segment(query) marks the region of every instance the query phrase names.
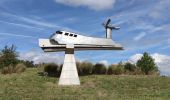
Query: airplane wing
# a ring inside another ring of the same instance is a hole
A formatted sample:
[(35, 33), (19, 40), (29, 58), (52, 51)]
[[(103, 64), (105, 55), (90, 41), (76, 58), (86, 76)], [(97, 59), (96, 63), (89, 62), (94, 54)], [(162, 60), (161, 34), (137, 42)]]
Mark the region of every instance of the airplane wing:
[[(123, 47), (117, 44), (113, 45), (94, 45), (80, 44), (74, 44), (74, 49), (75, 51), (90, 50), (123, 50)], [(45, 52), (56, 52), (65, 51), (66, 49), (66, 44), (61, 44), (55, 45), (51, 43), (49, 39), (39, 39), (39, 45), (44, 51)]]

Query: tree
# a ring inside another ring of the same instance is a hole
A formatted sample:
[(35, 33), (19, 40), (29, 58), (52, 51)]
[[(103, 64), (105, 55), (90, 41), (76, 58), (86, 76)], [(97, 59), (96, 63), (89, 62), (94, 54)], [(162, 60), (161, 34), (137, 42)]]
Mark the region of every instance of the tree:
[(33, 61), (21, 60), (19, 60), (19, 63), (23, 63), (26, 67), (31, 68), (37, 67), (36, 66)]
[(5, 46), (0, 52), (0, 68), (6, 67), (10, 65), (15, 65), (19, 62), (18, 61), (17, 57), (18, 55), (16, 51), (16, 48), (13, 44), (11, 47)]
[(153, 58), (146, 52), (145, 52), (142, 57), (142, 58), (137, 61), (137, 66), (147, 75), (150, 73), (148, 72), (155, 71), (158, 69), (155, 63)]
[(136, 67), (135, 65), (129, 62), (127, 62), (126, 64), (125, 62), (124, 69), (127, 70), (131, 72), (135, 71)]
[(100, 63), (98, 63), (94, 65), (93, 69), (93, 73), (96, 74), (106, 74), (106, 70), (107, 70), (105, 65)]
[(124, 66), (122, 62), (119, 62), (119, 64), (117, 66), (113, 67), (113, 74), (118, 75), (123, 74), (124, 70)]
[(82, 75), (88, 75), (92, 74), (93, 66), (93, 64), (89, 62), (82, 62), (80, 66), (79, 72), (80, 70), (79, 74)]
[(44, 67), (44, 72), (48, 73), (48, 76), (56, 76), (60, 75), (60, 73), (59, 68), (60, 68), (58, 64), (52, 63), (47, 63), (49, 64), (45, 64)]
[(113, 73), (113, 67), (116, 65), (110, 65), (108, 68), (107, 73), (108, 75), (112, 75)]

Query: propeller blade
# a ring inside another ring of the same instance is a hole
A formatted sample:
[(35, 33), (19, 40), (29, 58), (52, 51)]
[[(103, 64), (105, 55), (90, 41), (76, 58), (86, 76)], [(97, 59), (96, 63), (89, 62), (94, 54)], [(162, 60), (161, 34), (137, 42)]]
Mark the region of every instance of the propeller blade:
[(105, 26), (108, 26), (111, 21), (111, 19), (108, 19), (107, 24), (106, 22)]
[(120, 27), (115, 26), (111, 26), (109, 27), (116, 30), (120, 29)]
[(121, 28), (116, 26), (113, 28), (117, 30)]

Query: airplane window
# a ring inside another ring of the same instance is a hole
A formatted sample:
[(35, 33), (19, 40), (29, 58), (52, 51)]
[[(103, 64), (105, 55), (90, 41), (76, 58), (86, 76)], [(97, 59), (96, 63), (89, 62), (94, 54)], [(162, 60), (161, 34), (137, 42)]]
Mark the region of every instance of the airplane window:
[(73, 34), (68, 35), (71, 36), (73, 36)]
[(68, 34), (70, 33), (65, 33), (66, 36), (70, 35)]
[(74, 37), (77, 37), (77, 35), (74, 35)]
[(60, 31), (56, 31), (57, 34), (62, 34), (62, 32)]

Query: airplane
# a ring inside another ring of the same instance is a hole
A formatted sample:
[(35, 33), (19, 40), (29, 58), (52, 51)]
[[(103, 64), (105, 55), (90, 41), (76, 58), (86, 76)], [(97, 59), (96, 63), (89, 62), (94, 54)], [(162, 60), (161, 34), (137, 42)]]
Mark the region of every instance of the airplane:
[(119, 44), (112, 40), (112, 30), (117, 30), (121, 28), (119, 27), (117, 27), (110, 24), (111, 20), (112, 19), (108, 19), (106, 23), (103, 23), (104, 28), (105, 26), (106, 32), (106, 38), (102, 38), (92, 37), (81, 35), (77, 33), (65, 31), (56, 31), (55, 33), (51, 35), (49, 39), (39, 39), (39, 46), (46, 52), (56, 52), (65, 51), (66, 49), (66, 45), (72, 44), (74, 45), (74, 49), (75, 51), (86, 50), (123, 50), (123, 47)]
[(52, 35), (51, 35), (49, 39), (39, 39), (39, 45), (43, 50), (45, 52), (56, 52), (65, 51), (65, 56), (63, 65), (62, 70), (59, 81), (58, 85), (80, 85), (80, 81), (78, 75), (76, 64), (76, 61), (74, 55), (74, 51), (87, 50), (123, 50), (123, 47), (119, 44), (113, 41), (112, 38), (112, 30), (114, 29), (116, 30), (120, 28), (110, 24), (111, 20), (112, 19), (108, 19), (108, 21), (102, 25), (105, 27), (106, 31), (106, 38), (102, 38), (92, 37), (81, 35), (77, 33), (65, 31), (57, 31)]

